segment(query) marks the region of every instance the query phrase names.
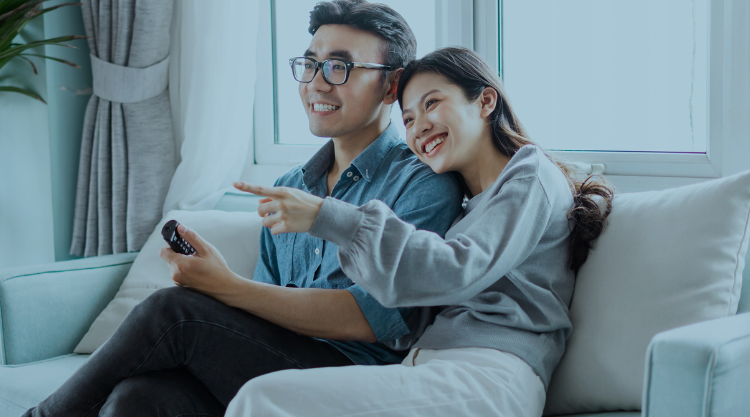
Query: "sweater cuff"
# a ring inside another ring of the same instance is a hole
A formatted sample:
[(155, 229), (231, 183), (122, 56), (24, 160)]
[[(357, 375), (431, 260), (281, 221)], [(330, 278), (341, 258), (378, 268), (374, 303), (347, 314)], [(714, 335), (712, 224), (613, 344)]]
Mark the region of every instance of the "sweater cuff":
[(331, 197), (326, 197), (324, 200), (318, 215), (309, 232), (309, 235), (326, 240), (336, 245), (342, 249), (346, 249), (351, 245), (365, 215), (356, 206)]

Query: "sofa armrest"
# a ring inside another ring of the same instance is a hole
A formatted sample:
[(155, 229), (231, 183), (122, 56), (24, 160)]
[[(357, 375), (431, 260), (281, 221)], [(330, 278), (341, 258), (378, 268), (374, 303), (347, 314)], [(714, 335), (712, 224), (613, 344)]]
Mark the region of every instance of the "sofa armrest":
[(643, 417), (698, 417), (705, 416), (724, 417), (745, 415), (750, 409), (750, 325), (750, 313), (746, 313), (689, 325), (657, 334), (652, 340), (647, 351), (644, 389), (642, 409)]
[(138, 253), (124, 253), (39, 265), (27, 266), (0, 270), (0, 364), (21, 364), (71, 353), (98, 315), (114, 297)]

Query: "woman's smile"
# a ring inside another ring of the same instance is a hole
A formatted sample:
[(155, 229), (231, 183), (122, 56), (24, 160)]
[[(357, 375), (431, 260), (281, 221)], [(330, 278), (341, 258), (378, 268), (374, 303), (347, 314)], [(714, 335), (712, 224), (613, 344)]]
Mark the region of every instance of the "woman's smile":
[(434, 135), (424, 142), (422, 146), (422, 151), (425, 156), (428, 157), (434, 156), (439, 150), (446, 139), (448, 135), (447, 133), (440, 134)]

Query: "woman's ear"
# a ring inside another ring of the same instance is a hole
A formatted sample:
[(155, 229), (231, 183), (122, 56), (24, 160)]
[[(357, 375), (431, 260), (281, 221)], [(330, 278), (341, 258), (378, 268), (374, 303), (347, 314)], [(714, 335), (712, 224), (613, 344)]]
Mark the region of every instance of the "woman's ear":
[(479, 98), (481, 105), (480, 115), (483, 119), (487, 117), (492, 114), (495, 109), (497, 105), (498, 93), (494, 88), (490, 87), (486, 87), (482, 92)]
[(388, 89), (383, 100), (385, 104), (394, 104), (397, 100), (397, 94), (398, 84), (400, 77), (404, 70), (402, 67), (398, 69), (393, 71), (387, 77)]

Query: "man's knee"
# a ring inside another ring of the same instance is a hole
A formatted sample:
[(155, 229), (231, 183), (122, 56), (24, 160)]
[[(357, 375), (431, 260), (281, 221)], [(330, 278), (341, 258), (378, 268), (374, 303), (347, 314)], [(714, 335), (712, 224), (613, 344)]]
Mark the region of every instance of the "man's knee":
[(187, 304), (194, 304), (201, 295), (194, 291), (179, 287), (171, 287), (159, 289), (144, 299), (136, 308), (148, 311), (148, 314), (158, 314), (162, 312), (178, 309)]

